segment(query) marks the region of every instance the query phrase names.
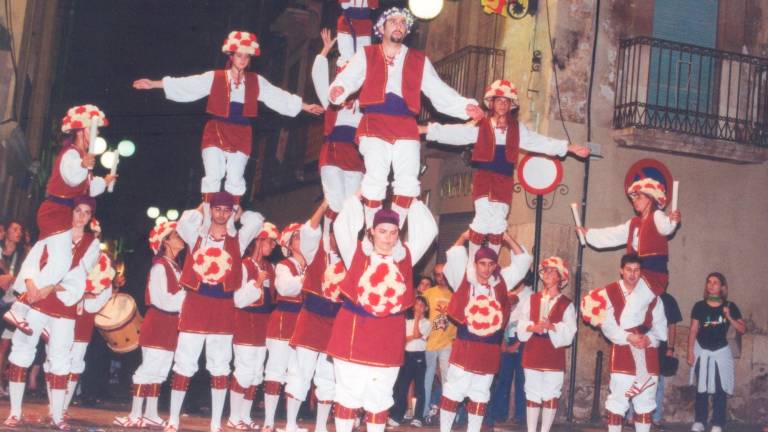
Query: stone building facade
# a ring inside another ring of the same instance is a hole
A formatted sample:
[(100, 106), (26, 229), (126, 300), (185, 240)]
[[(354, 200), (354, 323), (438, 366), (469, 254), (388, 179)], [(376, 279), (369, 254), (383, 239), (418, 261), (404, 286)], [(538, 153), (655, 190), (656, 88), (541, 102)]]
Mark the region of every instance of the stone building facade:
[[(444, 78), (467, 96), (481, 97), (481, 87), (496, 78), (506, 77), (517, 85), (521, 99), (520, 117), (532, 129), (549, 136), (599, 144), (601, 158), (590, 160), (586, 222), (588, 227), (603, 227), (624, 222), (633, 215), (623, 189), (626, 170), (639, 159), (652, 158), (664, 163), (681, 184), (679, 203), (684, 222), (670, 242), (670, 293), (677, 298), (685, 321), (679, 326), (675, 352), (682, 363), (677, 376), (667, 381), (665, 416), (667, 421), (692, 422), (694, 390), (688, 383), (689, 368), (685, 362), (691, 307), (701, 298), (706, 274), (717, 270), (729, 277), (730, 299), (739, 306), (749, 326), (736, 365), (736, 393), (728, 403), (732, 419), (753, 424), (768, 422), (768, 304), (759, 270), (767, 256), (768, 235), (759, 222), (768, 211), (768, 192), (766, 99), (767, 69), (763, 69), (768, 53), (768, 0), (713, 0), (668, 2), (627, 0), (580, 0), (538, 1), (538, 10), (520, 19), (485, 14), (479, 0), (446, 1), (441, 14), (429, 22), (420, 22), (415, 44), (425, 49)], [(471, 169), (457, 151), (425, 143), (421, 191), (440, 224), (439, 242), (426, 269), (445, 259), (441, 254), (471, 219), (472, 207), (469, 184)], [(564, 160), (563, 188), (548, 196), (542, 224), (541, 255), (559, 254), (569, 261), (575, 274), (579, 246), (568, 204), (582, 201), (586, 163), (569, 157)], [(577, 421), (590, 419), (597, 352), (603, 352), (606, 362), (611, 351), (599, 332), (582, 324), (579, 330), (574, 416)], [(623, 250), (599, 251), (587, 248), (583, 254), (581, 293), (618, 279), (618, 263)], [(310, 209), (289, 203), (306, 203), (321, 194), (319, 185), (311, 185), (277, 197), (266, 197), (254, 204), (266, 214), (285, 215), (281, 223), (306, 218)], [(669, 126), (642, 118), (637, 122), (616, 123), (619, 101), (630, 90), (641, 95), (627, 102), (637, 110), (656, 102), (678, 124)], [(534, 236), (534, 212), (529, 205), (532, 197), (516, 192), (509, 218), (510, 230), (531, 250)], [(449, 73), (473, 50), (492, 57), (503, 51), (503, 67), (495, 60), (473, 64), (474, 85)], [(649, 100), (660, 80), (674, 80), (680, 76), (687, 83), (674, 85), (676, 99), (683, 93), (688, 101), (683, 107)], [(660, 51), (671, 56), (662, 66), (674, 65), (676, 75), (659, 78), (660, 67), (653, 58)], [(607, 394), (608, 375), (603, 367), (600, 409)], [(694, 128), (696, 121), (713, 126), (708, 134)], [(700, 89), (705, 74), (696, 71), (702, 63), (708, 71), (706, 89)], [(591, 110), (587, 103), (590, 77), (594, 78), (591, 90)], [(707, 100), (706, 110), (689, 102)], [(565, 290), (573, 297), (574, 282)], [(568, 388), (561, 406), (566, 406)]]

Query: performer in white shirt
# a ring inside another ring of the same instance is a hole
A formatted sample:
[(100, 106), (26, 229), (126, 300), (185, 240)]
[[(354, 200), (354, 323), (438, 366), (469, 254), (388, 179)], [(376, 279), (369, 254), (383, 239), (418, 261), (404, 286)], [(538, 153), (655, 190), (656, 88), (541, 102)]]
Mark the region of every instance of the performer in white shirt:
[[(668, 239), (676, 230), (681, 220), (681, 214), (679, 210), (670, 211), (669, 216), (662, 211), (667, 202), (666, 190), (662, 183), (650, 176), (634, 181), (626, 191), (636, 215), (628, 221), (618, 226), (603, 228), (577, 228), (585, 237), (588, 244), (598, 249), (609, 248), (626, 245), (627, 253), (634, 253), (640, 257), (642, 274), (632, 297), (625, 305), (625, 315), (620, 325), (626, 330), (641, 325), (646, 312), (653, 301), (666, 290), (669, 278), (668, 267)], [(636, 369), (636, 383), (629, 389), (628, 398), (643, 391), (654, 382), (645, 365), (645, 351), (630, 345)], [(591, 312), (594, 307), (590, 300), (601, 298), (598, 303), (605, 305), (605, 290), (595, 289), (582, 299), (582, 316), (597, 327), (602, 323)]]
[(323, 112), (322, 106), (303, 104), (301, 97), (289, 93), (274, 86), (261, 75), (247, 70), (252, 56), (260, 56), (260, 48), (255, 34), (243, 31), (232, 31), (224, 42), (222, 52), (229, 56), (226, 68), (185, 77), (165, 77), (161, 80), (139, 79), (132, 84), (135, 89), (143, 90), (163, 88), (167, 99), (177, 102), (192, 102), (208, 96), (206, 111), (210, 116), (203, 131), (201, 146), (205, 175), (200, 183), (204, 201), (207, 195), (219, 191), (222, 179), (226, 179), (224, 189), (235, 197), (239, 205), (239, 199), (246, 191), (244, 172), (252, 148), (252, 136), (251, 119), (258, 116), (258, 102), (263, 102), (270, 108), (283, 115), (295, 117), (303, 110), (316, 115)]
[[(169, 420), (165, 430), (176, 431), (179, 427), (181, 406), (191, 377), (197, 372), (199, 357), (205, 347), (206, 366), (211, 376), (211, 431), (221, 430), (220, 422), (228, 387), (235, 317), (234, 292), (242, 285), (242, 269), (241, 258), (247, 247), (262, 228), (263, 217), (255, 212), (234, 212), (235, 198), (227, 192), (211, 193), (210, 203), (204, 203), (197, 209), (184, 211), (177, 225), (177, 231), (189, 249), (181, 272), (180, 283), (186, 291), (179, 318), (177, 347), (174, 354), (173, 377)], [(239, 231), (235, 230), (234, 223), (238, 216), (242, 225)]]
[(265, 222), (261, 231), (254, 241), (251, 255), (243, 258), (243, 284), (234, 294), (235, 312), (235, 331), (233, 339), (234, 368), (230, 385), (230, 414), (227, 427), (239, 430), (257, 430), (260, 426), (251, 419), (251, 411), (256, 387), (263, 382), (265, 361), (267, 353), (266, 336), (269, 319), (276, 301), (275, 278), (275, 268), (267, 259), (276, 246), (280, 234), (276, 226), (269, 222)]
[(532, 262), (532, 256), (505, 232), (504, 239), (511, 251), (511, 262), (507, 267), (499, 268), (497, 251), (487, 247), (479, 247), (470, 241), (468, 249), (465, 245), (470, 238), (470, 230), (463, 233), (446, 253), (445, 276), (448, 284), (456, 290), (448, 306), (448, 315), (458, 325), (457, 338), (453, 341), (450, 362), (441, 402), (440, 425), (441, 432), (450, 432), (459, 406), (467, 397), (468, 432), (480, 432), (490, 395), (490, 389), (494, 376), (498, 371), (501, 354), (500, 347), (509, 317), (510, 306), (507, 294), (524, 278)]
[(393, 386), (404, 359), (405, 335), (405, 319), (402, 312), (413, 304), (414, 295), (412, 270), (429, 248), (437, 233), (437, 226), (428, 208), (420, 201), (414, 200), (408, 223), (408, 242), (400, 242), (399, 215), (390, 209), (380, 209), (375, 215), (372, 225), (363, 241), (358, 241), (359, 232), (364, 226), (364, 209), (357, 196), (348, 199), (334, 224), (334, 231), (339, 253), (348, 269), (341, 285), (342, 306), (335, 319), (326, 353), (333, 358), (336, 383), (335, 396), (335, 419), (337, 432), (351, 432), (360, 407), (366, 411), (367, 431), (372, 432), (383, 432), (389, 408), (393, 403)]
[[(300, 223), (291, 223), (282, 231), (280, 239), (281, 251), (286, 258), (279, 262), (275, 269), (276, 274), (275, 283), (277, 294), (276, 303), (268, 324), (266, 339), (268, 355), (264, 376), (265, 412), (264, 429), (272, 430), (281, 388), (287, 379), (289, 362), (296, 350), (288, 344), (293, 334), (303, 301), (302, 289), (307, 268), (306, 256), (314, 256), (321, 234), (320, 230), (308, 230)], [(314, 213), (317, 219), (321, 215), (324, 208), (318, 213)]]
[(542, 290), (534, 293), (519, 306), (518, 338), (525, 343), (522, 361), (525, 377), (525, 391), (527, 402), (526, 419), (528, 432), (535, 432), (541, 413), (541, 432), (548, 432), (554, 422), (564, 379), (566, 359), (566, 349), (572, 342), (577, 330), (576, 312), (571, 299), (561, 293), (569, 281), (569, 273), (566, 262), (561, 257), (553, 256), (542, 261), (538, 268), (543, 286)]
[[(613, 282), (604, 288), (608, 301), (605, 318), (600, 327), (604, 335), (612, 343), (611, 352), (609, 395), (606, 400), (606, 409), (608, 413), (608, 432), (621, 432), (624, 415), (632, 402), (635, 412), (634, 423), (636, 432), (650, 432), (652, 423), (651, 416), (656, 407), (656, 391), (655, 386), (658, 380), (659, 368), (658, 343), (667, 339), (667, 324), (662, 302), (658, 297), (653, 300), (641, 318), (641, 325), (627, 329), (623, 322), (628, 317), (626, 305), (633, 301), (633, 297), (639, 293), (637, 289), (641, 280), (641, 260), (637, 255), (629, 254), (622, 257), (620, 270), (621, 278), (618, 282)], [(637, 370), (632, 351), (636, 349), (644, 354), (644, 367), (652, 383), (638, 392), (630, 391), (637, 379)]]
[[(133, 374), (132, 409), (128, 416), (116, 417), (113, 422), (116, 426), (127, 427), (154, 428), (166, 427), (167, 423), (158, 414), (158, 400), (161, 385), (167, 378), (172, 365), (178, 338), (179, 313), (187, 292), (178, 284), (181, 273), (179, 254), (187, 247), (176, 230), (177, 222), (166, 221), (158, 224), (149, 232), (149, 245), (154, 254), (145, 292), (145, 302), (147, 309), (141, 328), (139, 343), (142, 354), (142, 362)], [(146, 404), (142, 415), (142, 410), (145, 400)]]
[(349, 59), (352, 55), (363, 47), (371, 44), (371, 35), (373, 28), (371, 18), (371, 12), (379, 7), (379, 0), (338, 0), (342, 9), (342, 13), (337, 21), (337, 35), (339, 43), (338, 47), (340, 53), (343, 58)]
[(422, 132), (426, 129), (427, 140), (454, 145), (474, 145), (472, 153), (473, 175), (472, 194), (476, 214), (470, 226), (470, 241), (480, 246), (487, 237), (489, 245), (498, 252), (502, 242), (502, 236), (507, 228), (507, 218), (513, 194), (514, 172), (520, 150), (553, 156), (564, 157), (568, 152), (584, 158), (590, 153), (586, 147), (570, 144), (566, 141), (548, 137), (529, 130), (524, 124), (517, 119), (519, 107), (517, 88), (507, 80), (496, 80), (485, 90), (484, 101), (489, 113), (478, 122), (463, 124), (443, 125), (436, 123), (430, 123), (427, 128), (419, 127)]
[[(108, 175), (104, 177), (93, 176), (92, 169), (95, 163), (95, 155), (89, 153), (91, 123), (95, 121), (98, 128), (108, 126), (108, 120), (102, 111), (96, 106), (87, 104), (70, 108), (61, 123), (61, 130), (65, 135), (61, 149), (52, 164), (52, 170), (46, 186), (46, 198), (37, 210), (38, 240), (35, 246), (40, 253), (47, 251), (46, 271), (39, 271), (37, 261), (25, 260), (18, 274), (33, 272), (32, 279), (37, 288), (55, 284), (61, 280), (70, 268), (72, 258), (71, 251), (72, 238), (71, 234), (74, 199), (79, 196), (89, 195), (94, 197), (103, 193), (109, 185), (115, 181), (118, 176)], [(28, 310), (25, 302), (15, 302), (12, 308), (4, 315), (4, 319), (29, 336), (32, 332), (24, 318)], [(13, 285), (13, 291), (22, 295), (27, 291), (25, 279), (17, 276)], [(28, 270), (23, 266), (30, 266)]]
[[(323, 228), (325, 235), (329, 234), (331, 225), (346, 199), (358, 191), (363, 175), (364, 167), (362, 158), (358, 151), (355, 137), (357, 129), (363, 114), (356, 99), (351, 98), (339, 106), (330, 105), (328, 100), (329, 74), (328, 54), (333, 46), (334, 42), (328, 29), (324, 29), (320, 32), (324, 47), (316, 57), (312, 67), (312, 78), (318, 98), (325, 109), (324, 120), (324, 141), (321, 148), (318, 163), (323, 193), (328, 205)], [(350, 58), (343, 55), (337, 59), (336, 69), (338, 74), (345, 67)]]
[(28, 335), (20, 331), (14, 333), (9, 361), (10, 416), (4, 421), (5, 426), (16, 427), (21, 423), (22, 402), (25, 386), (26, 371), (34, 359), (38, 342), (44, 330), (48, 333), (47, 355), (50, 377), (50, 409), (52, 426), (59, 430), (69, 430), (70, 427), (63, 417), (63, 409), (70, 369), (70, 349), (73, 343), (77, 303), (81, 300), (85, 290), (87, 274), (96, 263), (100, 252), (100, 242), (93, 233), (85, 230), (97, 205), (91, 196), (79, 196), (74, 199), (74, 208), (72, 212), (71, 243), (66, 252), (71, 256), (70, 269), (60, 280), (51, 285), (41, 287), (35, 286), (34, 276), (47, 271), (46, 260), (60, 251), (39, 242), (31, 249), (25, 261), (32, 263), (24, 267), (18, 278), (27, 283), (27, 291), (21, 300), (31, 308), (25, 316), (32, 333)]
[(483, 114), (476, 101), (461, 96), (440, 79), (431, 63), (422, 52), (409, 48), (402, 43), (410, 31), (414, 21), (409, 10), (402, 8), (390, 8), (381, 15), (375, 27), (376, 34), (382, 39), (382, 44), (368, 46), (356, 53), (330, 86), (329, 99), (332, 104), (340, 105), (351, 95), (359, 91), (359, 104), (364, 114), (357, 131), (357, 138), (365, 166), (365, 174), (361, 185), (366, 209), (366, 227), (371, 226), (373, 216), (384, 201), (391, 166), (394, 174), (392, 209), (400, 214), (400, 223), (404, 224), (411, 201), (419, 195), (420, 140), (416, 117), (421, 109), (421, 93), (427, 96), (438, 111), (451, 116), (463, 119), (471, 117), (479, 120)]

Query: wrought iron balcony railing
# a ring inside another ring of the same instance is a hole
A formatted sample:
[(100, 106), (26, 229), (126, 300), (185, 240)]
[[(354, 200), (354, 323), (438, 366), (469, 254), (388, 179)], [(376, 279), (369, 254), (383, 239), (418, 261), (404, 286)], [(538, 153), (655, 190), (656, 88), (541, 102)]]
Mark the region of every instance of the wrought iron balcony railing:
[[(486, 86), (494, 80), (502, 77), (504, 70), (505, 50), (476, 46), (467, 46), (433, 63), (440, 78), (465, 97), (472, 97), (481, 102)], [(419, 117), (420, 123), (433, 117), (436, 112), (425, 102)]]
[(620, 40), (613, 122), (614, 128), (639, 128), (658, 129), (764, 147), (768, 147), (768, 59), (646, 37)]

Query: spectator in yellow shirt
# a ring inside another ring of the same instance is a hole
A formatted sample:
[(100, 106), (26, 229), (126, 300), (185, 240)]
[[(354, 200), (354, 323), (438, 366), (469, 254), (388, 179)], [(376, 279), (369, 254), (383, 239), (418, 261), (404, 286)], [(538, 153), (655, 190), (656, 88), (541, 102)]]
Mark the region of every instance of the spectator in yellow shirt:
[(451, 351), (451, 345), (456, 335), (456, 327), (448, 320), (447, 308), (453, 293), (448, 285), (443, 273), (443, 264), (437, 264), (434, 269), (433, 275), (436, 285), (421, 293), (428, 303), (429, 313), (428, 319), (431, 325), (427, 341), (426, 356), (425, 397), (424, 417), (428, 422), (430, 416), (436, 415), (439, 410), (437, 404), (431, 404), (432, 389), (438, 363), (441, 383), (445, 383)]

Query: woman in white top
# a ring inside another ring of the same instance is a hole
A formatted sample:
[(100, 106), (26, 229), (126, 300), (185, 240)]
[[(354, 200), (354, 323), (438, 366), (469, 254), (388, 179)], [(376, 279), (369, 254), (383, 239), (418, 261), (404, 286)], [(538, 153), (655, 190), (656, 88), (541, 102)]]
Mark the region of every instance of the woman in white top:
[(390, 425), (396, 427), (402, 422), (408, 403), (408, 396), (410, 385), (414, 383), (415, 396), (417, 400), (411, 426), (422, 427), (422, 416), (425, 401), (424, 390), (424, 383), (426, 368), (425, 352), (426, 348), (426, 341), (431, 325), (428, 319), (429, 311), (426, 299), (422, 296), (417, 296), (413, 307), (406, 311), (406, 331), (405, 361), (399, 372), (395, 387), (395, 404), (392, 409), (389, 421)]

